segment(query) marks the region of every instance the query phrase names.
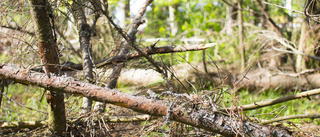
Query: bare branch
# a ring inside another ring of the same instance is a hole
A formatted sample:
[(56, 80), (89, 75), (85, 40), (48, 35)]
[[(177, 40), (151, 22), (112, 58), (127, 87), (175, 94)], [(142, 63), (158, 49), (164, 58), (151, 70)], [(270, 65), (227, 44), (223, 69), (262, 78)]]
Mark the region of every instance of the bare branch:
[(285, 120), (296, 119), (309, 118), (311, 119), (320, 118), (320, 114), (302, 114), (298, 115), (292, 115), (283, 117), (275, 118), (270, 120), (266, 120), (259, 123), (259, 124), (264, 125), (269, 124), (275, 122), (283, 121)]
[(19, 31), (23, 33), (26, 33), (32, 36), (35, 36), (35, 33), (34, 32), (30, 32), (22, 29), (22, 28), (18, 26), (19, 27), (15, 27), (2, 25), (0, 27), (1, 27), (13, 30)]
[(23, 121), (21, 122), (0, 122), (0, 128), (35, 128), (40, 127), (46, 125), (48, 125), (48, 122), (46, 121)]
[(29, 107), (26, 106), (18, 102), (17, 102), (11, 98), (5, 95), (4, 93), (0, 92), (0, 94), (7, 98), (8, 98), (8, 100), (18, 105), (19, 106), (29, 109), (29, 110), (33, 110), (44, 114), (48, 114), (49, 113), (39, 110)]
[(223, 109), (220, 110), (223, 111), (228, 111), (232, 110), (237, 111), (235, 110), (240, 110), (240, 108), (245, 111), (246, 110), (251, 110), (267, 106), (269, 106), (277, 104), (284, 102), (285, 102), (296, 99), (305, 98), (303, 97), (310, 98), (308, 97), (320, 94), (320, 89), (313, 89), (315, 90), (311, 90), (303, 92), (296, 94), (283, 97), (281, 97), (265, 101), (260, 102), (256, 102), (252, 104), (245, 105), (231, 108)]
[(262, 6), (261, 2), (257, 0), (254, 1), (258, 4), (258, 5), (260, 9), (268, 21), (273, 27), (276, 31), (279, 36), (283, 37), (283, 35), (280, 30), (280, 29), (272, 19), (269, 15), (264, 9)]
[(233, 7), (239, 10), (246, 11), (254, 13), (259, 13), (257, 11), (250, 9), (245, 9), (236, 7), (238, 6), (233, 5), (225, 0), (222, 0), (223, 2), (229, 6)]
[(97, 67), (100, 67), (112, 64), (113, 63), (118, 63), (122, 62), (136, 58), (142, 57), (144, 55), (142, 54), (148, 55), (159, 54), (170, 53), (179, 52), (194, 51), (199, 50), (203, 50), (207, 48), (212, 47), (216, 45), (216, 43), (208, 43), (210, 44), (205, 44), (188, 46), (184, 46), (180, 45), (176, 46), (155, 47), (150, 49), (151, 48), (146, 48), (139, 53), (140, 52), (135, 52), (131, 54), (116, 56), (97, 63)]
[(287, 8), (283, 6), (278, 5), (264, 1), (263, 3), (266, 4), (270, 5), (281, 8), (295, 12), (299, 13), (300, 14), (305, 14), (303, 12), (296, 10)]
[(241, 131), (241, 133), (252, 136), (292, 136), (287, 131), (277, 127), (270, 127), (258, 125), (250, 122), (237, 120), (237, 119), (229, 117), (217, 112), (210, 110), (185, 108), (173, 105), (168, 107), (164, 101), (147, 98), (143, 96), (136, 96), (127, 94), (117, 90), (106, 88), (108, 87), (100, 87), (92, 84), (79, 81), (65, 77), (59, 77), (52, 74), (49, 78), (47, 75), (40, 73), (32, 73), (25, 70), (18, 70), (13, 67), (5, 65), (0, 65), (0, 77), (13, 80), (17, 82), (35, 85), (41, 87), (43, 87), (49, 90), (54, 90), (60, 92), (81, 95), (93, 100), (116, 105), (131, 109), (135, 111), (156, 116), (166, 116), (170, 119), (193, 126), (226, 136), (234, 136), (238, 134), (234, 131)]
[[(209, 44), (205, 44), (186, 46), (183, 45), (171, 46), (156, 47), (150, 48), (148, 47), (140, 51), (147, 55), (162, 54), (169, 53), (181, 52), (192, 51), (203, 50), (214, 46), (218, 43), (207, 43)], [(141, 53), (137, 52), (133, 52), (133, 53), (122, 55), (120, 55), (109, 58), (99, 61), (95, 62), (97, 68), (100, 68), (109, 65), (128, 61), (132, 59), (138, 58), (143, 56)], [(81, 62), (80, 64), (67, 64), (62, 67), (62, 70), (83, 70)], [(32, 69), (36, 71), (38, 70), (34, 69)]]

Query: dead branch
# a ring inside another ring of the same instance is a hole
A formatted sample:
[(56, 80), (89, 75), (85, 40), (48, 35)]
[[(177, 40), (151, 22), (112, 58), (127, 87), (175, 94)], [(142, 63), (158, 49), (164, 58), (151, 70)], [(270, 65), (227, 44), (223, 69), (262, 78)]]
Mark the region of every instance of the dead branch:
[(30, 32), (25, 30), (21, 27), (20, 26), (16, 27), (13, 27), (9, 25), (5, 26), (6, 25), (1, 25), (0, 27), (13, 30), (22, 32), (23, 33), (30, 34), (28, 35), (35, 36), (35, 33), (34, 32)]
[[(187, 46), (183, 45), (171, 46), (155, 47), (151, 48), (148, 47), (140, 51), (147, 55), (161, 54), (170, 53), (181, 52), (194, 51), (203, 50), (214, 46), (218, 43), (209, 43), (207, 44), (202, 44)], [(138, 52), (133, 52), (133, 53), (111, 57), (100, 61), (95, 62), (97, 68), (99, 68), (107, 66), (113, 64), (125, 62), (129, 60), (130, 60), (142, 57), (144, 55)], [(63, 71), (68, 70), (83, 70), (82, 63), (77, 64), (71, 63), (68, 64), (63, 64), (61, 68), (62, 68)], [(31, 69), (38, 72), (39, 72), (39, 69)]]
[(25, 121), (21, 122), (0, 122), (0, 128), (35, 128), (43, 126), (48, 124), (48, 122), (46, 121)]
[(275, 30), (279, 36), (283, 37), (283, 35), (280, 30), (280, 29), (269, 15), (264, 9), (260, 1), (259, 0), (255, 0), (255, 1), (258, 5), (260, 9), (268, 21)]
[[(153, 0), (146, 0), (144, 4), (141, 7), (136, 15), (133, 19), (130, 25), (127, 35), (124, 34), (121, 28), (117, 27), (117, 25), (114, 25), (114, 26), (119, 32), (123, 36), (122, 43), (123, 41), (123, 45), (120, 47), (116, 47), (117, 51), (118, 49), (119, 51), (118, 55), (125, 55), (129, 53), (130, 47), (132, 47), (134, 44), (136, 40), (136, 35), (138, 27), (143, 23), (142, 20), (142, 18), (147, 8), (147, 6), (151, 4)], [(106, 84), (109, 88), (114, 89), (116, 86), (118, 79), (123, 67), (125, 66), (125, 63), (121, 63), (123, 64), (117, 64), (113, 67), (113, 71), (109, 78), (107, 83)], [(100, 113), (104, 112), (105, 108), (105, 104), (101, 103), (102, 102), (97, 102), (95, 105), (94, 110), (98, 110)], [(107, 18), (108, 16), (108, 12), (106, 11), (102, 13), (104, 13)]]
[[(108, 116), (104, 115), (103, 118), (105, 122), (112, 123), (123, 123), (136, 122), (140, 122), (145, 121), (151, 118), (151, 116), (149, 115), (145, 115), (127, 116)], [(45, 126), (49, 123), (46, 121), (22, 121), (20, 122), (0, 122), (0, 128), (21, 128), (19, 129), (26, 128), (36, 128), (38, 127)], [(74, 123), (77, 121), (70, 120), (72, 121), (67, 121), (67, 123)], [(98, 120), (99, 120), (96, 116), (94, 120), (95, 122)], [(84, 122), (86, 122), (87, 121), (81, 120), (79, 121)]]
[(241, 106), (228, 108), (226, 109), (222, 109), (222, 111), (226, 111), (235, 110), (233, 111), (242, 110), (251, 110), (267, 106), (269, 106), (277, 104), (284, 102), (285, 102), (296, 99), (305, 98), (305, 97), (308, 98), (311, 96), (317, 95), (320, 94), (320, 89), (313, 89), (315, 90), (311, 90), (303, 92), (296, 94), (283, 97), (281, 97), (265, 101), (259, 102), (254, 102), (256, 103)]
[(320, 114), (302, 114), (298, 115), (294, 115), (282, 117), (276, 118), (270, 120), (266, 120), (259, 123), (259, 124), (264, 125), (269, 124), (275, 122), (277, 122), (285, 120), (296, 119), (309, 118), (311, 119), (320, 118)]
[(1, 95), (5, 97), (10, 101), (18, 105), (19, 106), (26, 108), (30, 110), (33, 110), (44, 114), (48, 114), (49, 113), (39, 110), (29, 107), (26, 106), (18, 102), (17, 102), (13, 99), (9, 97), (3, 93), (0, 93)]
[(288, 10), (301, 14), (305, 14), (302, 12), (297, 10), (286, 8), (286, 7), (275, 4), (264, 1), (263, 3), (262, 1), (262, 3), (270, 5), (276, 7)]
[(59, 77), (52, 74), (49, 78), (46, 74), (30, 72), (26, 70), (20, 70), (10, 66), (4, 65), (0, 65), (0, 77), (13, 80), (17, 82), (29, 84), (60, 92), (85, 96), (93, 100), (116, 105), (131, 109), (135, 111), (155, 116), (167, 116), (167, 118), (172, 120), (207, 130), (216, 133), (226, 136), (235, 136), (237, 131), (249, 136), (292, 136), (287, 131), (277, 127), (273, 127), (263, 126), (249, 122), (237, 120), (236, 118), (231, 118), (220, 113), (201, 109), (197, 109), (197, 110), (189, 108), (185, 109), (182, 107), (171, 105), (169, 108), (164, 101), (138, 96), (130, 95), (114, 89), (110, 89), (106, 87), (101, 87), (88, 83), (83, 82), (66, 77)]
[[(113, 116), (103, 115), (103, 119), (105, 122), (112, 123), (122, 123), (139, 122), (146, 121), (150, 119), (151, 119), (155, 118), (150, 116), (150, 115), (145, 114), (143, 115), (127, 116)], [(93, 119), (96, 123), (99, 119), (100, 121), (99, 117), (96, 117)], [(82, 122), (86, 122), (86, 120), (84, 119), (79, 120)]]
[(320, 68), (316, 68), (312, 69), (307, 69), (300, 71), (302, 72), (296, 73), (289, 73), (279, 72), (279, 75), (284, 75), (294, 77), (296, 77), (307, 74), (308, 73), (310, 73), (320, 70)]
[(179, 52), (194, 51), (208, 49), (206, 48), (212, 47), (216, 45), (216, 43), (209, 43), (207, 44), (196, 45), (186, 46), (182, 45), (172, 46), (156, 47), (150, 48), (148, 47), (143, 50), (142, 51), (141, 49), (142, 53), (138, 52), (135, 52), (131, 54), (122, 55), (109, 58), (105, 60), (103, 60), (97, 63), (96, 67), (101, 67), (113, 64), (114, 63), (119, 63), (127, 61), (133, 59), (138, 58), (143, 56), (143, 54), (148, 55), (161, 54)]

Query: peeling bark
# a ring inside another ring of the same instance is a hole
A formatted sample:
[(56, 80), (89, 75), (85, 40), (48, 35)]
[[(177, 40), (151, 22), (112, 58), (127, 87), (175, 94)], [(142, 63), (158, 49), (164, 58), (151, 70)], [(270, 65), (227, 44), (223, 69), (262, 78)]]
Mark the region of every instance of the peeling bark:
[(164, 101), (148, 98), (141, 96), (135, 96), (116, 90), (105, 87), (100, 87), (92, 84), (79, 81), (66, 77), (60, 77), (52, 75), (48, 77), (44, 74), (30, 72), (26, 70), (18, 70), (13, 67), (5, 65), (0, 65), (0, 77), (13, 80), (20, 83), (30, 84), (46, 88), (46, 89), (66, 93), (81, 95), (93, 100), (116, 105), (131, 109), (138, 112), (149, 114), (153, 116), (166, 116), (170, 119), (200, 128), (206, 129), (206, 130), (226, 136), (244, 135), (253, 136), (283, 136), (281, 137), (292, 136), (287, 131), (282, 129), (279, 127), (263, 126), (250, 122), (240, 120), (236, 118), (231, 118), (216, 111), (209, 110), (185, 108), (175, 105), (168, 107)]
[[(59, 74), (57, 64), (59, 64), (58, 52), (55, 39), (53, 35), (54, 25), (52, 12), (48, 0), (29, 0), (30, 8), (31, 15), (34, 23), (36, 35), (38, 40), (38, 50), (40, 54), (42, 61), (44, 65), (44, 69), (47, 75), (44, 77), (49, 77), (53, 74)], [(53, 134), (61, 135), (65, 132), (66, 128), (66, 120), (65, 111), (64, 96), (62, 93), (58, 93), (54, 90), (50, 90), (50, 93), (47, 94), (47, 101), (50, 105), (49, 109), (49, 128), (52, 130)]]

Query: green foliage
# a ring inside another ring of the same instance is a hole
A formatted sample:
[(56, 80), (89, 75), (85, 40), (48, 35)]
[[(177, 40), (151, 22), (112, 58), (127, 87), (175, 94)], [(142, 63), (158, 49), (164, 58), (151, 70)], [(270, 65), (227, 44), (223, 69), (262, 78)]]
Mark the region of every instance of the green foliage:
[(209, 1), (198, 1), (202, 3), (200, 3), (193, 1), (186, 2), (184, 1), (175, 2), (177, 1), (165, 2), (160, 1), (159, 3), (155, 3), (153, 10), (147, 13), (146, 17), (150, 20), (147, 27), (144, 32), (145, 36), (160, 37), (166, 37), (170, 36), (170, 30), (168, 22), (169, 11), (168, 6), (171, 5), (176, 8), (175, 13), (175, 21), (177, 21), (179, 29), (178, 35), (182, 33), (187, 32), (186, 36), (189, 37), (195, 36), (195, 29), (203, 30), (204, 32), (215, 31), (221, 31), (221, 24), (210, 20), (210, 19), (223, 18), (225, 17), (224, 11), (225, 9), (221, 7), (221, 3)]
[[(11, 98), (17, 102), (29, 107), (46, 112), (47, 103), (44, 98), (40, 103), (40, 98), (44, 91), (40, 88), (31, 86), (27, 86), (19, 84), (11, 84), (13, 85), (9, 85), (7, 90), (4, 94)], [(0, 118), (1, 121), (20, 121), (37, 120), (41, 120), (45, 119), (46, 115), (47, 114), (39, 113), (39, 112), (22, 107), (13, 102), (9, 101), (7, 97), (3, 97), (2, 104), (2, 108), (1, 112), (5, 116)]]
[[(46, 94), (43, 93), (45, 89), (39, 87), (22, 85), (23, 84), (12, 84), (8, 86), (8, 89), (5, 89), (5, 93), (4, 94), (14, 100), (14, 102), (10, 101), (8, 98), (4, 97), (3, 98), (0, 111), (2, 117), (0, 117), (0, 121), (34, 121), (47, 120), (47, 114), (41, 113), (34, 110), (31, 110), (22, 106), (19, 106), (16, 102), (17, 102), (27, 107), (45, 112), (47, 112), (48, 102), (47, 104), (46, 98)], [(65, 99), (66, 103), (66, 112), (68, 116), (73, 117), (78, 117), (79, 115), (81, 103), (81, 97), (76, 97), (72, 96)], [(41, 101), (41, 99), (42, 95), (43, 97)]]

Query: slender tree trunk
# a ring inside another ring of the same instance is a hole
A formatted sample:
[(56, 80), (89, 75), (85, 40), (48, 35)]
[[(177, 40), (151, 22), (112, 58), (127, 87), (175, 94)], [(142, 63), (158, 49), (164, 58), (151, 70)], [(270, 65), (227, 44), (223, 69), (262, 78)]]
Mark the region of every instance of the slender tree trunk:
[[(307, 23), (305, 20), (302, 24), (300, 38), (299, 42), (298, 49), (300, 52), (303, 52), (306, 46), (305, 44), (307, 29)], [(303, 56), (299, 54), (297, 55), (296, 64), (296, 71), (299, 72), (306, 68), (303, 58)]]
[[(174, 37), (175, 37), (178, 31), (177, 21), (175, 19), (175, 14), (174, 14), (176, 9), (173, 4), (171, 5), (169, 5), (169, 16), (170, 26), (171, 36)], [(170, 53), (170, 64), (173, 64), (173, 53)], [(189, 55), (189, 53), (186, 53), (186, 58), (188, 61)], [(170, 46), (172, 46), (172, 42), (170, 42)]]
[(286, 0), (285, 6), (288, 10), (289, 16), (292, 16), (292, 0)]
[[(58, 68), (55, 64), (59, 64), (59, 60), (57, 47), (55, 41), (56, 43), (53, 33), (54, 27), (54, 23), (51, 8), (47, 0), (29, 0), (31, 15), (33, 20), (38, 41), (38, 48), (42, 61), (44, 65), (44, 69), (48, 77), (50, 77), (52, 73), (58, 74)], [(49, 114), (49, 127), (55, 135), (61, 136), (66, 130), (66, 118), (65, 113), (64, 94), (56, 92), (52, 90), (47, 96), (47, 100), (50, 105)]]
[[(232, 24), (236, 22), (237, 16), (236, 17), (237, 13), (237, 9), (234, 7), (227, 5), (226, 8), (226, 20), (224, 28), (225, 32), (228, 36), (231, 36), (233, 33)], [(232, 0), (231, 3), (231, 4), (235, 5), (236, 3), (235, 4), (234, 0)]]
[[(260, 15), (261, 23), (262, 28), (267, 29), (267, 24), (268, 22), (266, 17), (262, 15), (261, 17)], [(268, 9), (268, 5), (263, 3), (262, 6), (264, 10), (264, 11), (268, 12), (269, 8)], [(266, 2), (269, 0), (261, 0)]]
[(231, 26), (233, 21), (232, 22), (231, 14), (232, 16), (232, 12), (231, 8), (233, 7), (227, 6), (226, 7), (226, 12), (227, 10), (226, 15), (226, 19), (227, 19), (225, 23), (225, 28), (226, 34), (230, 36), (231, 34), (232, 36), (232, 31), (233, 31)]
[(118, 14), (119, 24), (121, 28), (124, 28), (126, 26), (126, 22), (125, 9), (125, 4), (126, 0), (121, 0), (118, 2), (119, 10), (117, 10)]
[(118, 12), (117, 10), (118, 14), (119, 24), (121, 28), (122, 28), (126, 27), (127, 23), (126, 21), (129, 19), (130, 15), (130, 0), (121, 0), (118, 2), (119, 8)]
[(176, 20), (175, 19), (175, 14), (174, 14), (176, 10), (176, 9), (175, 5), (169, 5), (169, 17), (170, 25), (171, 35), (174, 36), (175, 36), (178, 31), (178, 24)]
[[(90, 44), (91, 29), (89, 25), (87, 23), (85, 13), (82, 6), (84, 2), (81, 0), (75, 0), (72, 6), (74, 13), (74, 17), (76, 18), (76, 22), (79, 32), (79, 37), (80, 45), (82, 53), (83, 63), (83, 68), (85, 77), (85, 81), (92, 83), (93, 81), (93, 67), (92, 54)], [(89, 99), (83, 96), (82, 111), (81, 113), (83, 114), (87, 113), (91, 111), (92, 104), (92, 100)]]
[(241, 71), (243, 72), (245, 69), (245, 62), (246, 62), (245, 58), (245, 54), (244, 39), (243, 24), (243, 15), (241, 10), (242, 0), (238, 0), (238, 21), (239, 37), (239, 45), (241, 60)]

